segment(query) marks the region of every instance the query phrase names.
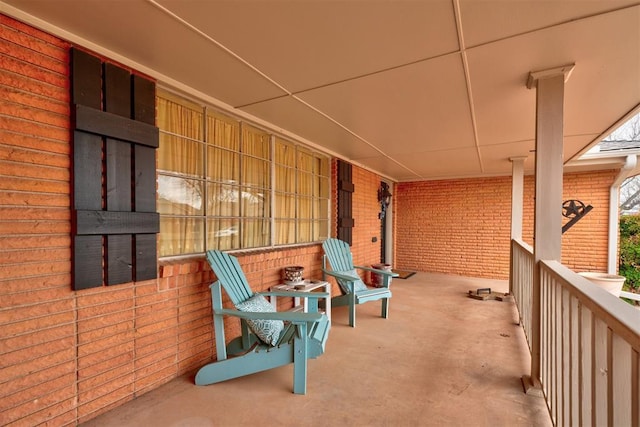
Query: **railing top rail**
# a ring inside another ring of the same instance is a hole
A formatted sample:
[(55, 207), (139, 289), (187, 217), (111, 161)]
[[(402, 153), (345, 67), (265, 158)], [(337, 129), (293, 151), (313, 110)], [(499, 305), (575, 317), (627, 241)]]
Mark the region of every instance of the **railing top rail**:
[(599, 288), (588, 280), (555, 260), (541, 260), (541, 268), (545, 269), (557, 279), (577, 297), (581, 303), (606, 322), (615, 333), (625, 339), (631, 346), (640, 351), (640, 312), (628, 304), (624, 303), (608, 292)]
[(637, 301), (640, 301), (640, 294), (623, 291), (620, 292), (621, 297), (622, 297), (630, 299)]
[(519, 239), (514, 238), (510, 240), (514, 243), (512, 244), (514, 244), (520, 247), (531, 254), (533, 254), (533, 247), (527, 243)]

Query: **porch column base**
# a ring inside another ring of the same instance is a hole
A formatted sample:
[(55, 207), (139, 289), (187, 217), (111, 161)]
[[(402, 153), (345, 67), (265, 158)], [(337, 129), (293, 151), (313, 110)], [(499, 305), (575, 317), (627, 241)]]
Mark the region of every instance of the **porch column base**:
[(540, 382), (527, 375), (526, 375), (521, 378), (524, 393), (530, 395), (540, 397), (544, 397), (542, 389)]

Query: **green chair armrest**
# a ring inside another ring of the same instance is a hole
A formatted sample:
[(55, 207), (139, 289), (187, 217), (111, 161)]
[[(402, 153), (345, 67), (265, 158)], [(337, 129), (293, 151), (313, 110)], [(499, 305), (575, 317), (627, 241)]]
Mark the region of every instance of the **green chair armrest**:
[(222, 309), (220, 310), (215, 310), (216, 314), (232, 316), (245, 319), (260, 320), (278, 320), (287, 321), (295, 323), (312, 322), (319, 322), (325, 314), (319, 313), (289, 312), (247, 312), (231, 309)]
[(399, 274), (394, 272), (390, 271), (381, 270), (363, 266), (353, 266), (356, 268), (372, 272), (374, 272), (377, 274), (379, 274), (392, 277), (399, 277)]
[(336, 278), (339, 279), (347, 281), (353, 281), (358, 279), (359, 278), (354, 278), (353, 276), (341, 274), (330, 270), (322, 269), (322, 271), (328, 275)]
[(355, 282), (357, 279), (351, 276), (337, 273), (323, 268), (322, 270), (324, 273), (337, 279), (343, 280), (349, 288), (349, 292), (350, 294), (354, 294)]
[(302, 298), (317, 298), (315, 299), (323, 298), (327, 298), (331, 295), (326, 292), (310, 292), (288, 291), (270, 291), (266, 292), (261, 292), (258, 294), (265, 296), (289, 297)]

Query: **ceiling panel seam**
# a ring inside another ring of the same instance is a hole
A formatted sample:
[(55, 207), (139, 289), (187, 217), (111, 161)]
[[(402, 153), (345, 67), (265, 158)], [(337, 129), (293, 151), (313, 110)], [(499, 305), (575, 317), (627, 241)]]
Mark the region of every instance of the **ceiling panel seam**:
[(448, 52), (430, 57), (424, 58), (406, 63), (374, 71), (356, 76), (334, 81), (320, 85), (307, 88), (295, 91), (287, 91), (287, 95), (282, 95), (261, 100), (260, 100), (245, 104), (236, 106), (236, 108), (244, 108), (285, 97), (289, 95), (300, 95), (309, 92), (330, 87), (339, 84), (346, 83), (365, 78), (419, 64), (437, 59), (445, 58), (453, 55), (457, 55), (461, 52), (458, 50)]
[[(294, 95), (286, 88), (263, 72), (258, 68), (250, 63), (218, 41), (187, 21), (163, 6), (159, 4), (154, 0), (146, 0), (152, 5), (168, 15), (175, 20), (197, 34), (214, 44), (240, 62), (252, 70), (284, 92), (289, 96), (311, 109), (340, 127), (372, 148), (384, 157), (402, 167), (415, 175), (421, 176), (401, 163), (390, 157), (376, 146), (325, 113)], [(402, 67), (400, 66), (396, 67), (391, 67), (391, 69)], [(414, 61), (417, 63), (423, 61)]]
[(477, 121), (475, 113), (475, 108), (471, 86), (470, 77), (470, 72), (467, 57), (462, 26), (461, 15), (459, 0), (453, 0), (457, 34), (464, 75), (470, 115), (475, 147), (480, 170), (483, 174), (485, 172), (481, 154), (477, 125)]
[(379, 153), (384, 157), (402, 167), (408, 171), (416, 175), (417, 176), (421, 176), (419, 174), (394, 159), (385, 153), (377, 147), (365, 139), (330, 116), (319, 109), (310, 104), (294, 95), (292, 95), (292, 98), (307, 107), (314, 111), (333, 123), (340, 127), (347, 132), (363, 142)]
[(289, 95), (292, 93), (286, 89), (286, 88), (246, 60), (206, 33), (171, 11), (158, 3), (154, 0), (146, 0), (151, 4), (177, 21), (189, 29), (217, 46), (225, 52), (246, 66), (282, 91)]
[[(465, 50), (470, 50), (507, 40), (513, 39), (562, 26), (575, 23), (624, 10), (636, 8), (640, 9), (640, 3), (637, 4), (629, 5), (589, 14), (574, 18), (569, 19), (559, 22), (542, 26), (528, 30), (482, 42), (466, 47)], [(459, 0), (452, 0), (457, 4)]]

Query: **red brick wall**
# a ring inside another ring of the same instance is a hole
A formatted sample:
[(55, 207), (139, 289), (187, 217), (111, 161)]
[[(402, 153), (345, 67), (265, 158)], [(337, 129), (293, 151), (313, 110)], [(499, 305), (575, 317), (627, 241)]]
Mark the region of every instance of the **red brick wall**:
[(74, 422), (77, 394), (76, 371), (76, 302), (70, 291), (69, 106), (68, 45), (61, 41), (0, 15), (0, 331), (0, 425), (18, 421), (23, 425), (35, 425), (46, 420), (57, 425)]
[[(70, 272), (70, 142), (68, 44), (0, 14), (0, 331), (0, 425), (73, 425), (90, 419), (167, 382), (177, 376), (194, 370), (211, 360), (215, 352), (212, 327), (209, 285), (213, 280), (213, 274), (202, 257), (160, 264), (160, 279), (72, 292)], [(303, 265), (308, 278), (320, 278), (321, 250), (319, 244), (299, 248), (238, 255), (254, 290), (263, 290), (279, 282), (282, 265)], [(292, 304), (285, 299), (279, 299), (283, 309)]]
[[(562, 263), (575, 271), (607, 271), (608, 245), (609, 199), (609, 190), (618, 172), (610, 170), (598, 172), (587, 172), (567, 175), (564, 179), (563, 200), (580, 200), (586, 205), (592, 205), (593, 209), (583, 218), (563, 234), (562, 241)], [(564, 222), (568, 222), (568, 219), (563, 218)]]
[[(609, 196), (610, 187), (619, 172), (614, 170), (606, 170), (568, 174), (564, 176), (563, 191), (563, 200), (577, 200), (594, 207), (589, 213), (562, 235), (562, 263), (575, 271), (607, 271), (608, 244)], [(534, 176), (526, 176), (524, 182), (523, 239), (533, 247), (534, 211)], [(563, 225), (570, 219), (562, 217)]]
[(395, 258), (399, 268), (480, 277), (504, 277), (509, 268), (510, 205), (511, 195), (510, 178), (502, 178), (470, 179), (446, 181), (428, 181), (397, 184), (394, 209), (396, 219)]
[[(429, 181), (397, 184), (394, 198), (395, 236), (395, 261), (399, 268), (445, 273), (477, 277), (508, 278), (511, 201), (511, 177), (498, 177), (485, 179), (466, 179), (446, 181)], [(562, 262), (576, 271), (607, 271), (608, 206), (609, 188), (616, 176), (616, 170), (584, 173), (569, 174), (564, 177), (563, 200), (576, 199), (595, 208), (562, 236)], [(525, 176), (523, 238), (528, 244), (533, 244), (534, 177)]]

